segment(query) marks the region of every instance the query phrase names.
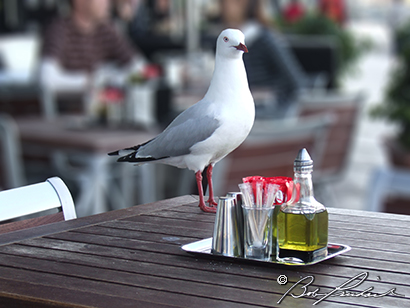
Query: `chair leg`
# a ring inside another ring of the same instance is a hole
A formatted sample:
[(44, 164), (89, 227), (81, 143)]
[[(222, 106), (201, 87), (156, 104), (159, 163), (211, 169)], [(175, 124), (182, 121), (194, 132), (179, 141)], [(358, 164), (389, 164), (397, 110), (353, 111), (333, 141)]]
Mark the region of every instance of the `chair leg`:
[(381, 168), (377, 168), (379, 169), (374, 170), (372, 174), (370, 179), (369, 184), (367, 191), (366, 202), (366, 210), (377, 212), (381, 212), (383, 209), (383, 201), (386, 194), (386, 189), (388, 190), (390, 179), (391, 181), (391, 173), (387, 169)]

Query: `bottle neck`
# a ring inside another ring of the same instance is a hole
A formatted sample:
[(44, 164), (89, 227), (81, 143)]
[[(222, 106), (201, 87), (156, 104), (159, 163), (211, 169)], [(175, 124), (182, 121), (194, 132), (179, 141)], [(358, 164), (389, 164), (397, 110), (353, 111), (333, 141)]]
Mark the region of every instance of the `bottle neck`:
[(313, 198), (314, 200), (314, 195), (312, 179), (312, 174), (311, 172), (305, 173), (299, 172), (295, 172), (294, 177), (294, 183), (297, 188), (298, 186), (299, 194), (299, 201), (302, 202), (310, 202)]
[(293, 185), (293, 191), (291, 200), (281, 206), (280, 210), (285, 213), (300, 214), (309, 214), (318, 213), (326, 210), (325, 206), (316, 200), (314, 196), (313, 186), (312, 179), (312, 172), (306, 172), (308, 171), (301, 172), (297, 171), (294, 175)]

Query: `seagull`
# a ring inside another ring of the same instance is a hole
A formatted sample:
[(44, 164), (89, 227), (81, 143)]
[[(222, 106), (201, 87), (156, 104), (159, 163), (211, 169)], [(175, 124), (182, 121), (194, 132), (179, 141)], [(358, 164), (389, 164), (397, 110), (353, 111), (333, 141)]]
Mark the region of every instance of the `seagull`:
[[(120, 155), (117, 162), (130, 162), (138, 165), (149, 162), (166, 164), (181, 168), (187, 168), (195, 172), (199, 196), (199, 208), (206, 212), (216, 212), (217, 204), (214, 197), (212, 178), (212, 174), (215, 164), (221, 160), (240, 145), (247, 137), (253, 125), (255, 116), (255, 108), (253, 98), (250, 91), (242, 56), (249, 51), (244, 42), (244, 34), (238, 29), (225, 29), (217, 39), (217, 43), (214, 72), (208, 90), (202, 100), (193, 105), (177, 116), (165, 130), (154, 138), (142, 144), (110, 153), (109, 156)], [(209, 186), (209, 192), (208, 207), (205, 202), (202, 185), (202, 173), (207, 166), (206, 174)]]

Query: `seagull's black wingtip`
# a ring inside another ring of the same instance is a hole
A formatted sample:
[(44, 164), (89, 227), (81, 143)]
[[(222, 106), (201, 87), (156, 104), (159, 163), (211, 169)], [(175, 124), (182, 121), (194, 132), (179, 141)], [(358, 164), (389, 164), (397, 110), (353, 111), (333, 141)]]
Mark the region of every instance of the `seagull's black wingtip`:
[(136, 160), (135, 153), (131, 153), (131, 154), (124, 156), (121, 157), (117, 159), (117, 162), (136, 162)]
[(136, 157), (136, 153), (135, 152), (128, 155), (123, 156), (117, 159), (117, 162), (124, 162), (139, 163), (143, 163), (160, 160), (162, 159), (169, 158), (168, 156), (166, 157), (155, 158), (153, 157)]
[(119, 150), (116, 151), (108, 153), (109, 156), (118, 156), (119, 154)]

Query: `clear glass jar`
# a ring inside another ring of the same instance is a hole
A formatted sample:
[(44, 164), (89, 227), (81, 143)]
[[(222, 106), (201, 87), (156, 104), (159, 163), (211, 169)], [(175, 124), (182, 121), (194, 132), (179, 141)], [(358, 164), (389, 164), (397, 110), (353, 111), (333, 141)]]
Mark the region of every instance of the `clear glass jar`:
[(312, 178), (313, 167), (313, 163), (306, 149), (302, 149), (295, 160), (294, 165), (294, 172), (293, 192), (291, 200), (281, 206), (280, 210), (277, 217), (277, 259), (282, 262), (293, 263), (306, 263), (314, 261), (316, 259), (327, 255), (328, 229), (328, 213), (324, 205), (318, 202), (314, 197)]

